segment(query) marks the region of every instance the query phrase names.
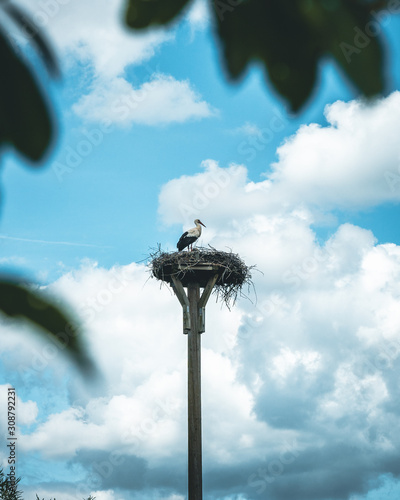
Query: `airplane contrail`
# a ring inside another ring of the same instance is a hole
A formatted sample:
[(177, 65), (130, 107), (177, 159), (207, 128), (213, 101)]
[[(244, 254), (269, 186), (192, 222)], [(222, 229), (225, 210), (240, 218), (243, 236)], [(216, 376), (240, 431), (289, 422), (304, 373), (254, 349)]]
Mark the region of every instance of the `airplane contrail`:
[(84, 247), (101, 248), (113, 248), (112, 246), (96, 245), (94, 244), (80, 243), (61, 241), (50, 241), (46, 240), (34, 239), (15, 237), (6, 235), (0, 235), (0, 239), (7, 240), (20, 241), (34, 243), (50, 244), (55, 245), (78, 246)]

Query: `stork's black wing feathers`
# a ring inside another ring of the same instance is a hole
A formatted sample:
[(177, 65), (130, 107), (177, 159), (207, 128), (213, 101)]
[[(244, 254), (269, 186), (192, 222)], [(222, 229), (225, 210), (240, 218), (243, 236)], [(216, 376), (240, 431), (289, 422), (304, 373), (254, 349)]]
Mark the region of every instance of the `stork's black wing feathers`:
[(177, 244), (178, 251), (180, 251), (184, 249), (184, 248), (189, 244), (185, 241), (188, 234), (188, 232), (187, 231), (183, 233), (179, 240)]
[(181, 251), (188, 246), (197, 240), (197, 237), (192, 236), (188, 236), (188, 231), (184, 232), (186, 233), (183, 233), (179, 240), (177, 244), (178, 251)]
[[(180, 248), (184, 241), (184, 240), (188, 234), (188, 231), (187, 231), (183, 233), (179, 240), (177, 244), (177, 247), (180, 252), (181, 249), (181, 248)], [(184, 247), (182, 247), (183, 250)]]

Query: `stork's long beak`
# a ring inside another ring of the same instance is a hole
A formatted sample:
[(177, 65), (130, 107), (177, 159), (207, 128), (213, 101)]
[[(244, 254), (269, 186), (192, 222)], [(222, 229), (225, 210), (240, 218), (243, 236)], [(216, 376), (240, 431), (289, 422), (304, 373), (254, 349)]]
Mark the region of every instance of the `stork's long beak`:
[(207, 227), (202, 223), (199, 219), (199, 223), (204, 227)]

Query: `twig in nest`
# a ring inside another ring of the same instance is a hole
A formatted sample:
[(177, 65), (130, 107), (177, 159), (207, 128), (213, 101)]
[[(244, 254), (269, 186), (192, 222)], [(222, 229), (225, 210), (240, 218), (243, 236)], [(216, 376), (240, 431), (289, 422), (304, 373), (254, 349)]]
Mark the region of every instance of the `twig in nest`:
[(208, 281), (208, 279), (217, 273), (218, 278), (212, 292), (216, 295), (217, 300), (221, 299), (229, 309), (233, 306), (236, 301), (238, 295), (243, 296), (242, 291), (243, 286), (254, 287), (251, 277), (251, 271), (255, 266), (248, 267), (238, 255), (231, 252), (223, 252), (211, 247), (209, 248), (199, 247), (192, 251), (186, 252), (163, 252), (160, 245), (157, 250), (151, 253), (148, 266), (152, 276), (159, 280), (172, 283), (171, 275), (181, 280), (184, 286), (191, 282), (197, 283), (204, 288)]

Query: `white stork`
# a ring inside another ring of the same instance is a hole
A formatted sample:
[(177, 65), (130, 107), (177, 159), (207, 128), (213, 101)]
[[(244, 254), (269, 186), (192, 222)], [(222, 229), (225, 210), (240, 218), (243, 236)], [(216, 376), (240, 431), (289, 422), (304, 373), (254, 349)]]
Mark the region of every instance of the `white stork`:
[(182, 251), (185, 248), (190, 246), (192, 251), (192, 245), (200, 236), (202, 232), (202, 226), (206, 227), (199, 219), (195, 219), (194, 222), (196, 226), (183, 233), (179, 240), (177, 244), (178, 251)]

